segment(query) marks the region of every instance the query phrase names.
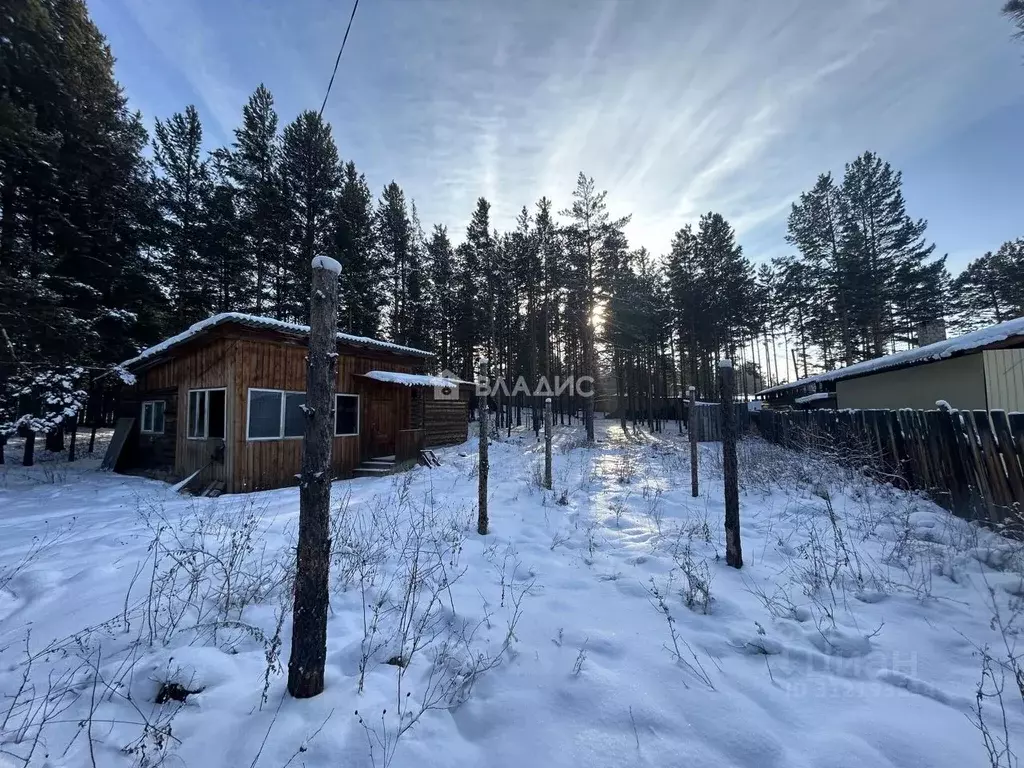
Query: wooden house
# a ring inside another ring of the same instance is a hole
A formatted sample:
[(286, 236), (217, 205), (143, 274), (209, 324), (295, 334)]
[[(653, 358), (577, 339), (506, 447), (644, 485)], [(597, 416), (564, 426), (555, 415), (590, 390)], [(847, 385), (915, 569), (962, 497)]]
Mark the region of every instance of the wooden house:
[[(189, 488), (241, 492), (294, 485), (301, 466), (308, 327), (239, 313), (223, 313), (210, 318), (146, 350), (121, 366), (135, 378), (122, 397), (119, 413), (126, 437), (115, 464), (117, 471), (139, 471), (174, 480), (189, 479)], [(467, 439), (470, 389), (466, 382), (426, 375), (432, 353), (383, 341), (338, 332), (335, 406), (333, 420), (332, 466), (336, 477), (383, 474), (418, 458), (424, 447), (463, 442)]]

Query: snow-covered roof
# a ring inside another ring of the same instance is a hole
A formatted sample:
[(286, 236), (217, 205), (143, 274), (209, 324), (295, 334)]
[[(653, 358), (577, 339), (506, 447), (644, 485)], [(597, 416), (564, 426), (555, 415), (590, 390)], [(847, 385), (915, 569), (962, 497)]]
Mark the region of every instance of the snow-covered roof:
[(797, 398), (793, 401), (797, 404), (804, 404), (817, 401), (830, 399), (835, 397), (835, 394), (830, 392), (819, 392)]
[(895, 368), (940, 360), (973, 351), (1016, 337), (1024, 337), (1024, 316), (960, 336), (859, 363), (843, 368), (769, 388), (757, 393), (759, 396), (817, 384), (869, 374)]
[[(135, 357), (122, 363), (120, 367), (129, 368), (156, 357), (185, 342), (217, 326), (232, 323), (263, 330), (269, 330), (308, 337), (309, 331), (308, 326), (243, 313), (229, 312), (218, 314), (194, 324), (190, 328), (143, 351)], [(429, 357), (433, 354), (426, 351), (371, 338), (338, 332), (337, 337), (339, 342), (400, 354), (425, 357)]]
[(417, 387), (445, 387), (456, 390), (460, 384), (469, 384), (473, 383), (456, 379), (437, 376), (412, 374), (389, 371), (375, 371), (366, 372), (363, 376), (377, 381)]

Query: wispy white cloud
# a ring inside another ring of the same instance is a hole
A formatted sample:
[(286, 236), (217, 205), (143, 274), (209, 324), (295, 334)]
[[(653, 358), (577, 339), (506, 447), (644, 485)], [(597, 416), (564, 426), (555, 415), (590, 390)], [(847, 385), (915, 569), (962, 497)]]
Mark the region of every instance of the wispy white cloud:
[[(520, 208), (545, 194), (565, 206), (579, 170), (594, 176), (616, 214), (634, 214), (628, 233), (634, 243), (663, 253), (677, 227), (714, 208), (732, 219), (753, 256), (780, 252), (788, 204), (823, 171), (836, 170), (868, 147), (898, 159), (944, 140), (974, 121), (1024, 97), (1024, 79), (1002, 18), (994, 10), (960, 0), (861, 0), (851, 3), (793, 0), (753, 3), (743, 0), (587, 0), (503, 2), (487, 0), (377, 0), (361, 5), (328, 109), (343, 156), (354, 158), (376, 187), (394, 178), (416, 199), (423, 223), (443, 222), (459, 235), (479, 194), (491, 200), (497, 227), (509, 227)], [(320, 0), (295, 0), (291, 5), (242, 2), (96, 0), (125, 3), (135, 22), (194, 91), (220, 136), (230, 136), (247, 94), (262, 80), (274, 91), (285, 121), (303, 108), (319, 105), (349, 6)]]

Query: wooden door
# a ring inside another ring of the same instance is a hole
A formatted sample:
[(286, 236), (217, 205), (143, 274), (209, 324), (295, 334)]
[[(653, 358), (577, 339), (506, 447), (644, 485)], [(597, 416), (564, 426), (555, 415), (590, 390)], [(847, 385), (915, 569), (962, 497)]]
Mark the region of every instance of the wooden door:
[(396, 402), (394, 392), (382, 389), (372, 389), (367, 393), (366, 426), (364, 433), (364, 453), (366, 457), (371, 458), (391, 455), (395, 454), (396, 418)]

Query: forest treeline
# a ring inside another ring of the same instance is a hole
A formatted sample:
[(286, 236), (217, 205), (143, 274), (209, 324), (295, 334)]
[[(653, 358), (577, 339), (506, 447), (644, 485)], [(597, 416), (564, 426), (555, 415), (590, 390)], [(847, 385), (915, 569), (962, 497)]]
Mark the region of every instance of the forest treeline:
[(269, 90), (259, 85), (241, 110), (231, 143), (209, 150), (195, 106), (154, 122), (151, 135), (114, 78), (112, 53), (80, 0), (12, 0), (0, 45), (0, 358), (0, 424), (42, 428), (78, 401), (52, 392), (80, 391), (95, 373), (215, 312), (236, 311), (306, 322), (311, 257), (327, 254), (342, 262), (340, 330), (435, 351), (436, 366), (470, 379), (476, 360), (485, 355), (497, 376), (594, 375), (622, 409), (636, 410), (695, 386), (712, 397), (715, 360), (724, 355), (740, 358), (747, 390), (788, 378), (791, 362), (801, 376), (914, 345), (920, 326), (941, 319), (964, 329), (1024, 314), (1024, 239), (979, 256), (954, 280), (927, 237), (925, 222), (908, 216), (899, 172), (870, 151), (852, 160), (838, 177), (826, 172), (791, 208), (787, 238), (792, 256), (753, 262), (726, 217), (714, 211), (681, 226), (663, 254), (631, 246), (624, 232), (630, 217), (607, 206), (606, 193), (580, 172), (568, 206), (560, 210), (547, 196), (523, 206), (512, 231), (497, 231), (483, 197), (470, 212), (463, 242), (453, 243), (445, 223), (421, 223), (414, 203), (395, 180), (377, 192), (335, 142), (331, 126), (312, 110), (282, 123)]

